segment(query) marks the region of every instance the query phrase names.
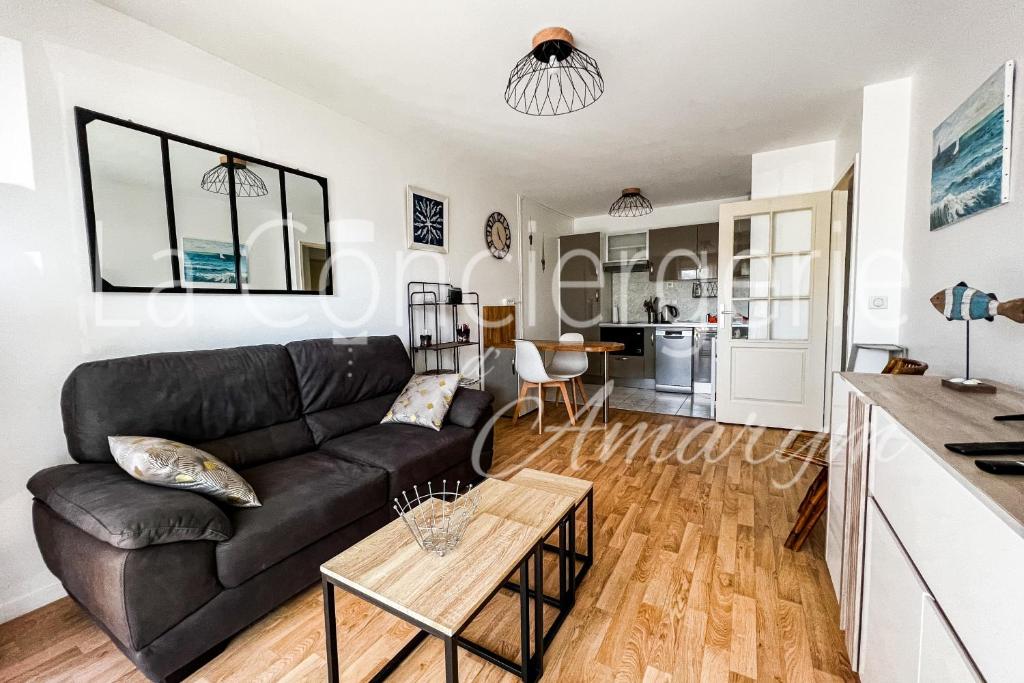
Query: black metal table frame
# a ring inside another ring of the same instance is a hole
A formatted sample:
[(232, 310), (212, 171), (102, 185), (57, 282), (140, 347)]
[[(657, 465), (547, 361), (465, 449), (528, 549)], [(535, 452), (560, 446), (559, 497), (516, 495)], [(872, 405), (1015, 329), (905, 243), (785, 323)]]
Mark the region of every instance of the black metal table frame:
[[(521, 558), (514, 569), (481, 604), (457, 632), (448, 635), (404, 612), (341, 583), (335, 583), (327, 576), (322, 574), (328, 677), (330, 683), (339, 683), (339, 664), (334, 592), (335, 586), (421, 629), (372, 678), (370, 683), (379, 683), (387, 679), (422, 642), (430, 634), (444, 642), (446, 683), (455, 683), (459, 680), (457, 650), (460, 647), (518, 676), (525, 683), (533, 683), (543, 676), (543, 654), (545, 645), (542, 591), (528, 591), (530, 557), (534, 559), (534, 577), (542, 586), (543, 576), (543, 538)], [(516, 573), (520, 574), (520, 600), (521, 660), (516, 662), (459, 636), (466, 627), (509, 582)], [(531, 656), (530, 602), (532, 597), (534, 607), (533, 652)]]
[[(534, 587), (540, 587), (544, 602), (557, 608), (558, 613), (544, 634), (544, 645), (546, 649), (551, 644), (575, 603), (577, 587), (592, 566), (594, 554), (593, 547), (593, 488), (591, 488), (581, 502), (573, 507), (542, 539), (542, 548), (547, 551), (557, 553), (559, 557), (559, 597), (554, 597), (543, 593), (543, 581), (535, 578)], [(576, 518), (579, 511), (585, 504), (587, 508), (587, 550), (585, 554), (577, 551)], [(557, 530), (559, 535), (559, 542), (557, 546), (547, 543), (546, 539)], [(511, 581), (506, 581), (504, 587), (513, 590), (521, 590), (521, 586)], [(581, 563), (578, 569), (567, 561), (570, 556)], [(536, 599), (536, 590), (528, 590), (528, 594)]]

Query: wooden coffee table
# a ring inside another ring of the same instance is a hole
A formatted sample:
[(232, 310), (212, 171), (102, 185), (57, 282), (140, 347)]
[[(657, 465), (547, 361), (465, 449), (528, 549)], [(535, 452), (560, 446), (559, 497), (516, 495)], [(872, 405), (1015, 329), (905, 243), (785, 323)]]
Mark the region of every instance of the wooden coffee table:
[[(560, 594), (558, 598), (544, 596), (545, 601), (559, 609), (558, 615), (546, 637), (546, 644), (554, 637), (575, 601), (576, 588), (588, 572), (593, 563), (594, 551), (593, 518), (594, 514), (593, 483), (583, 479), (525, 468), (509, 479), (510, 483), (573, 499), (573, 508), (559, 527), (559, 546), (551, 546), (545, 541), (551, 533), (546, 534), (542, 549), (559, 553), (560, 577)], [(585, 503), (586, 507), (586, 553), (577, 552), (576, 517)]]
[[(420, 549), (403, 520), (398, 518), (321, 566), (325, 616), (329, 682), (336, 683), (339, 671), (334, 596), (335, 585), (421, 629), (371, 680), (383, 681), (431, 634), (444, 642), (447, 682), (458, 681), (457, 648), (462, 648), (517, 675), (526, 683), (539, 679), (543, 673), (544, 630), (543, 603), (543, 542), (553, 529), (566, 522), (575, 509), (572, 497), (489, 478), (477, 488), (479, 505), (458, 546), (443, 557)], [(460, 636), (465, 628), (497, 593), (507, 587), (515, 573), (519, 573), (521, 661), (514, 662)], [(534, 563), (534, 591), (529, 588), (529, 563)], [(530, 604), (534, 610), (534, 630), (530, 636)]]

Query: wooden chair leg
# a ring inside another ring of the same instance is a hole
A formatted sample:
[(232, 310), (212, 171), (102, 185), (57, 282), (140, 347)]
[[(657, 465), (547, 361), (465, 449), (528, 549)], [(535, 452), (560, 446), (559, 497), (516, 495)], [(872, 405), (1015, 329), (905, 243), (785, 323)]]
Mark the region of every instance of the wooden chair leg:
[(827, 498), (823, 495), (815, 504), (812, 508), (806, 524), (804, 528), (795, 540), (792, 546), (793, 551), (799, 552), (812, 531), (815, 525), (827, 508)]
[[(801, 507), (798, 517), (784, 545), (787, 549), (799, 550), (827, 505), (827, 478), (826, 483), (816, 487), (812, 486), (813, 490), (809, 490)], [(818, 478), (814, 480), (817, 484)]]
[(814, 494), (820, 486), (827, 486), (827, 480), (828, 472), (827, 468), (822, 468), (813, 481), (799, 507), (798, 513), (804, 513), (807, 507), (809, 506)]
[(513, 424), (516, 423), (520, 414), (520, 409), (521, 403), (526, 396), (529, 387), (529, 383), (523, 382), (515, 406), (513, 416)]
[(584, 403), (588, 402), (588, 397), (584, 388), (583, 382), (581, 377), (575, 377), (575, 383), (577, 384)]
[(576, 423), (574, 406), (570, 404), (566, 384), (565, 382), (559, 382), (558, 386), (565, 403), (571, 425), (575, 426)]
[(577, 389), (575, 379), (571, 380), (570, 381), (573, 411), (575, 412), (577, 407)]

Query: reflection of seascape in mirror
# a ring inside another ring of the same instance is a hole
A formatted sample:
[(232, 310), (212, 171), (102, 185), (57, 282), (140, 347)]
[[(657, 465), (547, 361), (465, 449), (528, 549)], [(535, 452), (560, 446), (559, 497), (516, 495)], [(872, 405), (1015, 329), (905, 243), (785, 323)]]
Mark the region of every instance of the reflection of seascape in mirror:
[[(232, 243), (210, 240), (183, 238), (185, 281), (190, 283), (207, 284), (236, 284), (234, 247)], [(248, 283), (248, 259), (247, 246), (243, 244), (241, 248), (241, 270), (243, 283)]]

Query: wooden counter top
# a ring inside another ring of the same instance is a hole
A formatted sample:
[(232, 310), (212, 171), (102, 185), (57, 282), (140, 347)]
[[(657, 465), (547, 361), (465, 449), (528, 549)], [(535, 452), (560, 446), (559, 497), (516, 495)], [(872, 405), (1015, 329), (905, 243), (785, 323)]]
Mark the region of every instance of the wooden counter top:
[[(602, 353), (612, 353), (624, 350), (625, 346), (622, 342), (593, 341), (585, 341), (581, 343), (563, 342), (556, 340), (528, 340), (533, 342), (540, 351), (556, 351)], [(514, 348), (514, 341), (497, 343), (493, 348)]]
[[(1024, 422), (995, 422), (994, 415), (1024, 413), (1024, 393), (1010, 386), (993, 382), (999, 389), (997, 394), (976, 394), (960, 393), (941, 387), (939, 376), (907, 376), (852, 373), (841, 373), (842, 377), (861, 393), (888, 413), (908, 431), (950, 472), (981, 501), (1014, 528), (1019, 535), (1024, 536), (1024, 477), (984, 473), (973, 464), (977, 458), (959, 455), (945, 448), (945, 443), (989, 441), (1024, 441)], [(986, 456), (986, 459), (1023, 459), (1015, 456)]]

